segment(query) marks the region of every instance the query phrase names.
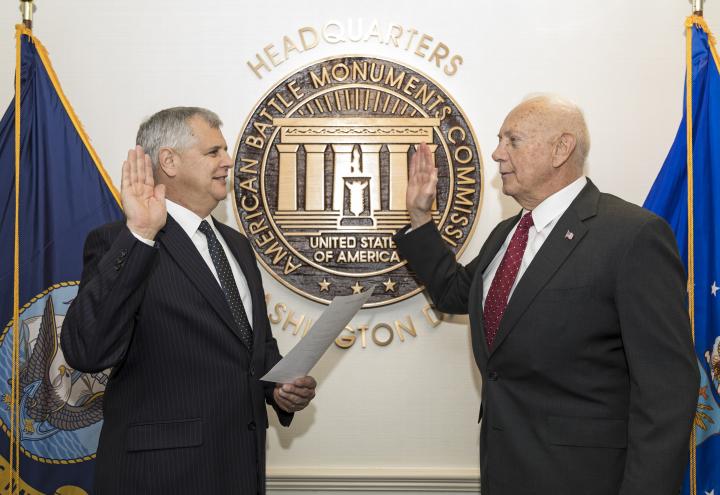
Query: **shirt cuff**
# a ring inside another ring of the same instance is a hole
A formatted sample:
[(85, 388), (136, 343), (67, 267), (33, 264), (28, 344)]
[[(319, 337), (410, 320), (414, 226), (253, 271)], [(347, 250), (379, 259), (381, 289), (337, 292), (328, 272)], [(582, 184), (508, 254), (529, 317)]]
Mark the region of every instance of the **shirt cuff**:
[(136, 239), (151, 247), (154, 247), (156, 241), (152, 240), (148, 240), (132, 231), (130, 231)]

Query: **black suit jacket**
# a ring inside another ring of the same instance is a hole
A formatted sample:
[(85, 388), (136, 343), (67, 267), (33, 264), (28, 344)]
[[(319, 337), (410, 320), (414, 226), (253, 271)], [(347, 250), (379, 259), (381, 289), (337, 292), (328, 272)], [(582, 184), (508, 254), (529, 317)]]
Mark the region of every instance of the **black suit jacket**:
[(520, 216), (501, 222), (492, 232), (476, 258), (465, 267), (457, 263), (432, 223), (395, 238), (399, 249), (428, 290), (439, 311), (470, 315), (474, 357), (483, 377), (480, 452), (483, 495), (516, 495), (525, 493), (539, 495), (677, 495), (687, 457), (691, 424), (695, 412), (699, 379), (687, 316), (685, 275), (672, 232), (662, 219), (643, 209), (607, 194), (602, 194), (590, 181), (557, 223), (520, 280), (509, 301), (492, 349), (488, 349), (484, 335), (482, 308), (483, 286), (482, 275)]
[[(215, 224), (242, 268), (252, 296), (254, 347), (252, 355), (242, 342), (222, 290), (191, 240), (169, 214), (166, 224), (156, 239), (155, 248), (138, 241), (122, 222), (108, 224), (88, 234), (85, 247), (83, 275), (79, 291), (64, 320), (61, 336), (62, 349), (69, 365), (83, 372), (94, 372), (113, 367), (104, 395), (104, 421), (98, 448), (95, 486), (97, 494), (197, 494), (201, 493), (244, 494), (264, 493), (266, 401), (274, 405), (272, 395), (273, 385), (257, 380), (281, 358), (269, 325), (261, 278), (248, 239), (216, 220)], [(289, 425), (292, 416), (276, 408), (282, 424)]]

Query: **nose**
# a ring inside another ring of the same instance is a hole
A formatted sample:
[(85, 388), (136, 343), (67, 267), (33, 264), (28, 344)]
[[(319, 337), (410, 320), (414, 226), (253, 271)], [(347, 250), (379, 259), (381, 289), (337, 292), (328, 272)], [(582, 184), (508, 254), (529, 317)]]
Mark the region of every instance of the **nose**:
[(506, 160), (507, 155), (503, 145), (502, 141), (499, 141), (497, 146), (493, 153), (492, 154), (492, 158), (495, 162), (499, 163)]
[(230, 168), (233, 166), (233, 162), (231, 157), (227, 151), (223, 149), (222, 153), (223, 153), (222, 157), (221, 166), (223, 168)]

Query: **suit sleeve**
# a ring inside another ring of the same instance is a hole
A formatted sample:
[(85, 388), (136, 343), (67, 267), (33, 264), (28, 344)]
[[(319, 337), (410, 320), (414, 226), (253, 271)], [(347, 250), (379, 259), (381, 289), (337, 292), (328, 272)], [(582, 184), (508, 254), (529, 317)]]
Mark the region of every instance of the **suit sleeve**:
[(97, 372), (117, 365), (124, 359), (132, 337), (136, 316), (143, 299), (147, 280), (157, 253), (157, 248), (149, 246), (137, 240), (124, 225), (118, 234), (106, 227), (91, 232), (85, 242), (83, 272), (79, 290), (68, 311), (63, 323), (60, 340), (63, 353), (69, 365), (82, 372)]
[(699, 377), (691, 336), (686, 300), (686, 277), (671, 230), (663, 220), (654, 217), (641, 228), (619, 266), (616, 293), (616, 301), (622, 336), (630, 374), (630, 397), (628, 425), (628, 445), (624, 476), (620, 494), (627, 495), (642, 493), (675, 494), (679, 489), (687, 457), (691, 427), (696, 407)]
[[(275, 383), (271, 382), (263, 382), (264, 390), (266, 401), (275, 411), (281, 425), (286, 427), (291, 424), (294, 414), (281, 409), (277, 404), (274, 398)], [(282, 357), (279, 352), (277, 343), (272, 335), (269, 324), (265, 346), (266, 350), (265, 357), (265, 372), (269, 371)]]
[[(279, 421), (282, 426), (289, 426), (295, 414), (281, 409), (277, 404), (274, 398), (275, 382), (262, 382), (266, 401), (275, 411)], [(264, 373), (267, 373), (276, 363), (282, 359), (276, 340), (272, 334), (271, 327), (268, 321), (265, 343), (265, 360)], [(267, 315), (267, 309), (265, 308), (264, 314)]]
[[(261, 376), (268, 372), (276, 363), (282, 359), (277, 342), (272, 333), (272, 329), (270, 324), (265, 300), (261, 274), (255, 262), (254, 267), (254, 277), (257, 277), (262, 297), (259, 297), (254, 303), (260, 304), (262, 308), (261, 313), (264, 319), (261, 324), (265, 330), (264, 335), (264, 354), (262, 364), (262, 371)], [(276, 383), (261, 381), (266, 403), (271, 406), (276, 413), (279, 421), (282, 426), (289, 426), (295, 414), (282, 410), (276, 403), (273, 395)], [(247, 238), (240, 235), (240, 242), (244, 243), (246, 252), (252, 253), (253, 249)]]
[(394, 240), (400, 253), (408, 262), (410, 267), (425, 286), (434, 304), (439, 311), (451, 314), (468, 314), (468, 297), (478, 259), (477, 257), (466, 267), (456, 261), (456, 257), (443, 240), (434, 222), (429, 222), (407, 233), (407, 227), (396, 234)]

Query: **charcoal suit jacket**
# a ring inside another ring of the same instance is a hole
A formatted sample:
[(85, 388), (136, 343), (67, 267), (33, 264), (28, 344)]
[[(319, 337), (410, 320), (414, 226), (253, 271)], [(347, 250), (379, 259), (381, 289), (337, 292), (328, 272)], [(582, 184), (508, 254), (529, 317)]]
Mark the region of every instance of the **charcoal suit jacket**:
[(557, 223), (523, 275), (510, 298), (492, 348), (488, 348), (483, 329), (483, 273), (521, 216), (502, 221), (492, 232), (476, 258), (466, 266), (459, 265), (432, 222), (395, 238), (398, 248), (427, 289), (439, 311), (469, 315), (474, 356), (482, 377), (480, 458), (483, 495), (643, 495), (677, 495), (686, 463), (691, 425), (696, 407), (699, 379), (689, 325), (686, 301), (686, 277), (672, 232), (664, 221), (646, 210), (601, 192), (589, 181)]
[(154, 248), (138, 241), (122, 222), (105, 225), (89, 233), (85, 246), (83, 275), (79, 290), (67, 313), (61, 333), (62, 350), (69, 366), (87, 373), (113, 368), (104, 395), (104, 420), (97, 453), (95, 484), (97, 494), (245, 494), (265, 493), (265, 434), (267, 426), (266, 401), (274, 406), (282, 424), (287, 426), (293, 416), (277, 408), (272, 397), (273, 386), (258, 379), (281, 358), (269, 325), (261, 278), (249, 241), (239, 233), (215, 220), (216, 226), (241, 267), (251, 292), (254, 345), (252, 354), (243, 343), (221, 287), (189, 237), (169, 214), (165, 226), (157, 236)]

